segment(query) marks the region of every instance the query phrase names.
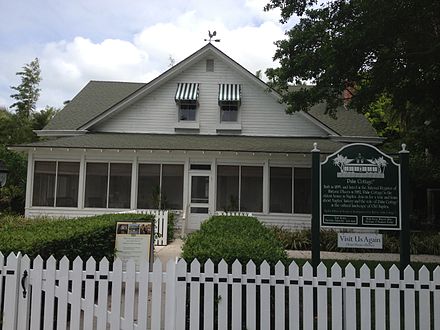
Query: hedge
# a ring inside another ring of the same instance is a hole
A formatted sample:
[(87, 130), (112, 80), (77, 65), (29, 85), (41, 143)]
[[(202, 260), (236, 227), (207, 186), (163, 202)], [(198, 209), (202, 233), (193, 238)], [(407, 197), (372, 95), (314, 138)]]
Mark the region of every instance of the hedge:
[(258, 265), (265, 260), (271, 265), (275, 265), (278, 261), (287, 262), (287, 256), (280, 242), (276, 239), (274, 234), (254, 217), (224, 216), (214, 216), (201, 224), (200, 230), (189, 235), (185, 241), (182, 250), (182, 256), (188, 263), (195, 259), (202, 263), (210, 259), (217, 265), (223, 259), (230, 265), (237, 259), (243, 266), (251, 259)]
[(38, 255), (45, 259), (52, 255), (57, 259), (67, 256), (70, 260), (74, 260), (78, 256), (85, 260), (92, 256), (97, 260), (107, 257), (111, 261), (114, 255), (116, 222), (121, 221), (133, 220), (140, 221), (152, 221), (154, 216), (139, 214), (108, 214), (96, 216), (68, 219), (41, 218), (33, 219), (26, 219), (21, 217), (7, 216), (0, 219), (0, 250), (6, 257), (10, 252), (26, 254), (32, 258)]

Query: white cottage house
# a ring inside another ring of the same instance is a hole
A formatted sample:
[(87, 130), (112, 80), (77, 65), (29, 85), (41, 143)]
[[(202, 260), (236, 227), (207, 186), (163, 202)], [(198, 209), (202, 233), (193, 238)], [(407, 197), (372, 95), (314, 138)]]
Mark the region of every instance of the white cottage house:
[(323, 114), (324, 106), (316, 106), (307, 113), (286, 114), (284, 105), (279, 102), (280, 96), (254, 75), (210, 43), (205, 46), (149, 83), (90, 81), (38, 135), (47, 138), (43, 141), (12, 147), (28, 153), (26, 216), (31, 217), (42, 215), (71, 217), (162, 207), (177, 211), (180, 226), (186, 231), (196, 230), (202, 221), (215, 212), (224, 210), (250, 212), (266, 223), (288, 227), (304, 227), (310, 224), (311, 199), (310, 182), (311, 150), (315, 141), (323, 154), (334, 152), (346, 143), (356, 142), (381, 143), (380, 139), (363, 115), (340, 109), (337, 121)]

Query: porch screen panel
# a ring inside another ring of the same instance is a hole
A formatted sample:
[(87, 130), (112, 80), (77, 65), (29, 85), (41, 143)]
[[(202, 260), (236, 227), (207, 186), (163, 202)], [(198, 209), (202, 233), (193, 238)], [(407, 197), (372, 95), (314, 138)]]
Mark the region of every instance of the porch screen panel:
[(294, 213), (311, 213), (311, 168), (294, 168)]
[(105, 208), (107, 203), (107, 195), (108, 173), (108, 163), (87, 163), (86, 168), (85, 200), (84, 203), (85, 207)]
[(78, 207), (78, 198), (79, 176), (80, 162), (58, 162), (57, 182), (56, 207)]
[(33, 206), (54, 206), (55, 189), (56, 167), (56, 162), (44, 161), (36, 161), (34, 168), (33, 197)]
[(131, 191), (132, 163), (111, 163), (110, 166), (109, 195), (108, 208), (130, 208)]
[(161, 203), (162, 208), (166, 209), (179, 210), (183, 210), (183, 187), (184, 165), (164, 164), (162, 166), (162, 186)]
[(137, 208), (142, 209), (159, 209), (160, 193), (160, 164), (139, 164), (138, 175), (138, 195)]
[(263, 167), (251, 166), (241, 166), (241, 186), (240, 211), (257, 212), (262, 212), (263, 206)]
[(217, 198), (216, 209), (219, 211), (239, 211), (239, 167), (237, 166), (219, 165), (217, 168)]
[(270, 212), (279, 213), (292, 213), (292, 168), (288, 167), (270, 167)]

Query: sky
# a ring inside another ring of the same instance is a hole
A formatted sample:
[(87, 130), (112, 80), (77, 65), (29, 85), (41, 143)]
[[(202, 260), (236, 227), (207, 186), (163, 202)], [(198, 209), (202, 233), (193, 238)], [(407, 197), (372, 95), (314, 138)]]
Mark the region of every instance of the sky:
[(18, 0), (14, 1), (0, 0), (0, 12), (2, 16), (2, 26), (0, 30), (0, 106), (9, 107), (14, 101), (10, 96), (14, 91), (9, 87), (20, 85), (20, 77), (15, 74), (35, 58), (39, 59), (41, 71), (41, 94), (36, 108), (41, 109), (47, 106), (62, 107), (64, 101), (70, 100), (91, 80), (101, 80), (139, 82), (148, 82), (169, 68), (171, 59), (178, 63), (205, 45), (209, 30), (215, 30), (220, 41), (214, 45), (252, 72), (276, 66), (272, 59), (276, 49), (274, 42), (285, 37), (285, 31), (295, 23), (295, 18), (283, 26), (280, 22), (280, 10), (262, 11), (268, 0), (160, 0), (69, 0)]

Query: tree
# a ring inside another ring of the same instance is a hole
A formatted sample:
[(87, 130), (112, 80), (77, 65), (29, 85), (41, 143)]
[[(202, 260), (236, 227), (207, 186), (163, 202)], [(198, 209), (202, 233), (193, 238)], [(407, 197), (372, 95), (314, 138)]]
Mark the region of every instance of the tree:
[(25, 64), (22, 71), (20, 71), (15, 74), (21, 77), (21, 81), (20, 85), (10, 87), (14, 90), (18, 92), (10, 96), (17, 101), (11, 105), (11, 108), (15, 108), (16, 113), (21, 117), (25, 118), (29, 118), (30, 116), (36, 108), (36, 104), (40, 94), (39, 84), (41, 80), (40, 76), (41, 72), (38, 58), (36, 58), (28, 64)]
[[(396, 0), (392, 1), (374, 0), (336, 0), (317, 6), (317, 0), (272, 0), (264, 9), (281, 8), (281, 22), (286, 22), (293, 14), (301, 17), (300, 22), (286, 33), (287, 38), (276, 42), (277, 48), (274, 59), (280, 61), (280, 67), (267, 70), (266, 75), (282, 89), (282, 94), (290, 112), (302, 110), (306, 111), (315, 103), (326, 102), (328, 113), (335, 114), (335, 109), (344, 103), (343, 91), (349, 91), (351, 99), (349, 106), (363, 113), (367, 112), (372, 104), (385, 95), (390, 101), (389, 107), (398, 111), (399, 125), (409, 135), (418, 134), (419, 143), (413, 147), (420, 149), (428, 148), (432, 154), (440, 155), (440, 147), (436, 139), (430, 139), (440, 133), (440, 41), (440, 2), (428, 0)], [(311, 83), (312, 88), (299, 88), (293, 91), (288, 89), (289, 85), (306, 82)]]

